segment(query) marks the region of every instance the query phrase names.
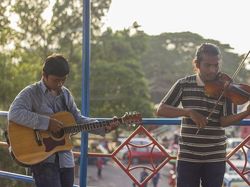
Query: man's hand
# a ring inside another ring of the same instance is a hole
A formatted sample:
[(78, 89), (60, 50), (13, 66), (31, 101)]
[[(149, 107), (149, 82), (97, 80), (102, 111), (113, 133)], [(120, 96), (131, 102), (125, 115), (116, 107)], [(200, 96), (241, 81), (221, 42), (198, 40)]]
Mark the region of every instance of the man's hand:
[(189, 110), (189, 116), (195, 123), (199, 129), (202, 128), (206, 127), (206, 126), (208, 122), (207, 118), (194, 110)]
[(110, 123), (111, 124), (105, 127), (105, 132), (108, 133), (117, 128), (120, 124), (119, 119), (118, 121), (116, 116), (114, 116), (112, 122)]
[(59, 121), (53, 118), (50, 118), (48, 130), (49, 131), (52, 133), (56, 133), (60, 131), (62, 128), (63, 127), (62, 122)]

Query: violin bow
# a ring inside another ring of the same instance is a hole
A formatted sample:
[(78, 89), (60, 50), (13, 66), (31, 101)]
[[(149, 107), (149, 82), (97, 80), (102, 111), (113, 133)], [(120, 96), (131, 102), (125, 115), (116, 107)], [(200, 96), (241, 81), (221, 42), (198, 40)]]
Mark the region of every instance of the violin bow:
[[(221, 99), (224, 94), (225, 90), (235, 78), (236, 77), (243, 66), (245, 61), (249, 55), (250, 53), (250, 49), (243, 59), (237, 68), (232, 77), (232, 80), (228, 82), (225, 83), (224, 88), (221, 94), (216, 102), (214, 106), (210, 112), (207, 118), (207, 120), (209, 120), (211, 116), (214, 112), (214, 111), (218, 105), (218, 103), (219, 103)], [(197, 129), (196, 135), (198, 134), (201, 129), (202, 128), (198, 128), (198, 131)]]
[(250, 49), (247, 54), (239, 65), (235, 72), (234, 73), (232, 77), (232, 80), (234, 80), (234, 79), (237, 75), (243, 66), (243, 65), (245, 61), (249, 55), (250, 53)]

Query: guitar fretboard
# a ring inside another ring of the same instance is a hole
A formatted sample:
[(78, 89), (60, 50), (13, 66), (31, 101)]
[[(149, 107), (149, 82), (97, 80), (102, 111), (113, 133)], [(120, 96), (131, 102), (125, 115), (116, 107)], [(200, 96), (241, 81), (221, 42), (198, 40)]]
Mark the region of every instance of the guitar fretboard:
[[(89, 131), (101, 128), (103, 128), (110, 125), (110, 123), (116, 121), (114, 120), (106, 120), (104, 121), (97, 122), (82, 124), (80, 124), (72, 126), (64, 127), (63, 129), (65, 133), (76, 133), (84, 131)], [(123, 122), (122, 119), (115, 119), (117, 120), (121, 123)]]

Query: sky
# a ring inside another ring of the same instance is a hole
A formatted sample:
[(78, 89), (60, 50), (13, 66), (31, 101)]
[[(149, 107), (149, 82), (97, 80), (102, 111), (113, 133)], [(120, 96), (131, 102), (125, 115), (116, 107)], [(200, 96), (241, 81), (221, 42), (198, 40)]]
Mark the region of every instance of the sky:
[(104, 20), (105, 23), (104, 27), (110, 27), (114, 30), (122, 30), (125, 28), (129, 28), (135, 20), (141, 27), (140, 29), (146, 33), (152, 35), (157, 35), (166, 32), (181, 32), (188, 31), (199, 34), (206, 39), (212, 39), (217, 40), (224, 44), (231, 44), (229, 45), (235, 49), (233, 51), (240, 54), (247, 53), (250, 49), (250, 0), (112, 0), (110, 9)]

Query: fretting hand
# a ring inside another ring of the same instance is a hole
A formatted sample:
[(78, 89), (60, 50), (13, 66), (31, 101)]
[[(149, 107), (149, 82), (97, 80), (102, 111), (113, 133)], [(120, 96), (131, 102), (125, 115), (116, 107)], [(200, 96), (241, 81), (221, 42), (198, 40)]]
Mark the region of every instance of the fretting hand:
[(105, 132), (108, 133), (112, 131), (117, 128), (120, 124), (120, 123), (116, 116), (114, 116), (111, 122), (108, 126), (105, 127)]

